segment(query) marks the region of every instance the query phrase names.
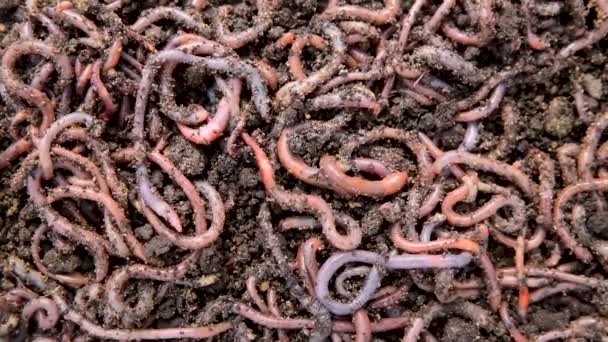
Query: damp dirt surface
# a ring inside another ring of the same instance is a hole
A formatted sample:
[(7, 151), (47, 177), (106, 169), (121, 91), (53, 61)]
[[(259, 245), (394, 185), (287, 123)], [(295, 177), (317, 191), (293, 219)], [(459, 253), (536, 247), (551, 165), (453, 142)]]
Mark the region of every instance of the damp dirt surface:
[[(370, 0), (147, 1), (107, 0), (60, 2), (45, 0), (21, 2), (6, 0), (0, 8), (0, 341), (184, 340), (206, 338), (215, 341), (547, 341), (560, 338), (576, 341), (599, 341), (608, 337), (608, 133), (608, 1)], [(351, 260), (328, 272), (340, 256)], [(330, 277), (326, 292), (321, 291), (323, 277)], [(335, 308), (341, 303), (349, 306), (345, 313)]]

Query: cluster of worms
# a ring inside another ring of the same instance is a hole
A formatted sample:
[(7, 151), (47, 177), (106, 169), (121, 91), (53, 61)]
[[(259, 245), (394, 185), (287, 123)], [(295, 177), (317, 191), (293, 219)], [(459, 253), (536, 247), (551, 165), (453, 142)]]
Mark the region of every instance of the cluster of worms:
[[(26, 254), (10, 254), (4, 262), (0, 300), (0, 339), (50, 341), (194, 339), (292, 341), (371, 341), (376, 337), (407, 342), (449, 340), (450, 320), (468, 321), (479, 339), (529, 341), (596, 339), (608, 336), (607, 280), (608, 260), (608, 142), (602, 140), (608, 124), (607, 103), (577, 77), (571, 76), (571, 100), (582, 126), (580, 141), (562, 141), (555, 150), (539, 144), (516, 150), (527, 108), (516, 101), (523, 91), (576, 71), (608, 34), (608, 0), (572, 0), (461, 0), (308, 1), (248, 0), (227, 6), (219, 1), (152, 1), (154, 7), (127, 0), (61, 1), (26, 0), (17, 10), (18, 16), (3, 44), (0, 72), (0, 93), (7, 111), (0, 165), (9, 194), (23, 194), (23, 204), (37, 214)], [(234, 237), (240, 223), (228, 213), (254, 202), (253, 235), (263, 250), (260, 259), (269, 271), (232, 275), (230, 281), (244, 285), (242, 292), (208, 304), (185, 298), (182, 302), (202, 312), (192, 315), (187, 308), (161, 315), (159, 305), (172, 287), (194, 287), (187, 274), (198, 273), (208, 253), (231, 254), (217, 246)], [(178, 158), (166, 152), (176, 137), (200, 152), (232, 160), (233, 168), (257, 168), (261, 201), (253, 201), (255, 191), (233, 188), (200, 174), (194, 177)], [(546, 330), (531, 321), (537, 307), (570, 307), (567, 323)], [(157, 236), (172, 253), (160, 257), (146, 242)], [(445, 132), (459, 128), (460, 142), (446, 142)], [(58, 254), (59, 263), (77, 263), (72, 268), (48, 264)]]

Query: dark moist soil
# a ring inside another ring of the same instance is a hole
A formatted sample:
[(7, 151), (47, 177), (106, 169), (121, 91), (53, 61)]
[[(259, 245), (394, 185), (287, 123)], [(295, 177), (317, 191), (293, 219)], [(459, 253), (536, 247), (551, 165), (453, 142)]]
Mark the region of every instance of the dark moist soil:
[[(281, 312), (286, 316), (305, 316), (297, 298), (292, 298), (277, 270), (256, 222), (257, 211), (267, 198), (259, 181), (258, 169), (247, 148), (238, 147), (235, 157), (225, 153), (227, 138), (222, 139), (210, 146), (194, 145), (173, 133), (164, 154), (195, 184), (204, 179), (216, 188), (229, 208), (223, 233), (213, 245), (203, 250), (197, 267), (178, 284), (144, 281), (130, 282), (124, 293), (125, 298), (134, 298), (143, 291), (154, 291), (154, 310), (149, 318), (133, 322), (103, 311), (103, 300), (89, 311), (108, 326), (133, 328), (152, 323), (159, 327), (201, 325), (234, 318), (226, 304), (240, 299), (250, 302), (245, 290), (246, 276), (255, 275), (263, 295), (271, 287), (277, 291)], [(483, 48), (457, 46), (457, 51), (486, 70), (500, 70), (517, 62), (539, 71), (533, 74), (524, 73), (508, 81), (508, 94), (504, 101), (510, 103), (518, 114), (517, 133), (503, 161), (513, 162), (522, 158), (532, 148), (539, 148), (555, 158), (556, 149), (567, 142), (580, 143), (589, 122), (608, 108), (608, 46), (606, 40), (578, 54), (571, 65), (552, 72), (553, 60), (548, 52), (534, 52), (521, 46), (525, 23), (518, 5), (503, 3), (498, 10), (496, 40)], [(382, 125), (408, 130), (417, 130), (440, 139), (436, 142), (445, 150), (458, 148), (466, 128), (450, 119), (455, 115), (454, 101), (423, 107), (402, 96), (391, 96), (389, 107), (376, 120), (367, 111), (351, 111), (355, 119), (341, 132), (302, 131), (290, 138), (291, 150), (311, 165), (317, 165), (322, 153), (337, 153), (341, 144), (334, 139)], [(362, 249), (388, 254), (393, 248), (389, 236), (388, 216), (379, 206), (388, 200), (404, 208), (408, 192), (378, 201), (360, 197), (349, 199), (301, 183), (281, 168), (276, 168), (275, 175), (279, 185), (321, 195), (337, 210), (345, 212), (358, 219), (365, 228)], [(8, 186), (18, 164), (2, 173), (0, 193), (0, 261), (14, 255), (31, 263), (30, 248), (32, 236), (40, 221), (24, 190), (12, 192)], [(260, 40), (238, 51), (241, 57), (262, 55), (278, 69), (281, 85), (290, 79), (287, 66), (288, 49), (278, 51), (268, 47), (286, 31), (308, 32), (307, 21), (325, 5), (321, 0), (286, 1), (273, 17), (274, 26)], [(525, 321), (518, 321), (519, 328), (527, 335), (565, 327), (572, 320), (595, 311), (595, 305), (607, 307), (605, 295), (587, 293), (549, 299), (532, 306)], [(137, 238), (145, 244), (146, 254), (160, 260), (161, 264), (173, 265), (186, 255), (156, 233), (131, 206), (130, 217)], [(450, 317), (431, 327), (433, 335), (443, 341), (510, 340), (507, 336), (488, 334), (461, 317)], [(44, 245), (42, 257), (51, 272), (64, 273), (92, 270), (92, 260), (84, 250), (64, 251), (50, 248), (54, 237)], [(356, 150), (357, 155), (387, 161), (394, 169), (411, 169), (415, 167), (412, 154), (405, 146), (384, 142)], [(178, 213), (190, 234), (192, 210), (183, 192), (161, 170), (153, 170), (151, 181)], [(5, 0), (0, 3), (0, 52), (19, 37), (16, 23), (25, 20), (27, 13), (19, 1)], [(431, 295), (413, 286), (399, 306), (380, 312), (371, 312), (370, 318), (397, 316), (405, 312), (415, 313), (434, 300)], [(498, 111), (490, 118), (480, 122), (481, 134), (476, 152), (484, 154), (494, 150), (503, 137), (503, 129)], [(229, 26), (234, 32), (248, 28), (257, 11), (248, 1), (236, 4)], [(215, 340), (227, 341), (260, 339), (264, 329), (248, 321)], [(178, 102), (200, 96), (201, 78), (178, 77), (176, 91)], [(5, 149), (12, 142), (7, 130), (15, 110), (4, 98), (0, 105), (0, 149)], [(331, 56), (329, 52), (306, 48), (303, 56), (307, 73), (323, 67)], [(581, 118), (575, 113), (572, 80), (580, 81), (586, 92), (589, 118)], [(435, 74), (453, 86), (451, 100), (463, 99), (475, 90), (450, 74), (439, 71)], [(546, 25), (552, 46), (564, 46), (573, 40), (568, 25)], [(318, 231), (300, 231), (284, 234), (288, 256), (293, 258), (299, 244), (307, 238), (319, 235)], [(109, 127), (103, 137), (113, 149), (128, 145), (127, 127)], [(125, 7), (122, 16), (131, 24), (143, 10), (152, 7), (157, 1), (135, 1)], [(489, 249), (496, 267), (512, 265), (512, 251), (498, 244)], [(262, 137), (271, 132), (272, 127), (252, 113), (245, 129)], [(591, 216), (587, 223), (594, 234), (606, 234), (608, 223), (605, 217)], [(145, 32), (150, 41), (165, 40), (176, 32), (171, 26), (162, 26), (166, 31)], [(204, 104), (210, 112), (214, 112), (218, 94), (211, 90), (203, 98), (191, 102)], [(119, 175), (133, 191), (134, 174), (129, 165), (119, 165)], [(28, 81), (40, 60), (30, 58), (19, 65)], [(109, 77), (109, 87), (132, 87), (122, 74)], [(379, 341), (397, 341), (404, 335), (400, 330), (375, 335)], [(16, 287), (15, 279), (7, 274), (0, 274), (0, 291)], [(405, 278), (406, 272), (390, 274), (382, 283), (399, 284)], [(174, 124), (161, 114), (161, 133), (175, 132)], [(273, 206), (273, 223), (292, 214)], [(382, 8), (381, 1), (350, 1), (372, 8)], [(456, 14), (451, 15), (459, 27), (467, 27), (467, 17)], [(531, 262), (542, 262), (543, 256), (539, 250), (528, 257)], [(297, 341), (306, 340), (305, 333), (292, 333), (289, 340)], [(86, 10), (88, 1), (73, 1), (77, 9)], [(78, 54), (78, 46), (71, 41), (64, 49)], [(331, 118), (337, 111), (326, 111), (312, 115)], [(330, 255), (331, 249), (327, 248), (317, 256), (321, 261)], [(123, 266), (125, 261), (111, 259), (112, 269)], [(214, 16), (213, 9), (203, 13), (205, 23)], [(411, 35), (413, 41), (421, 35), (416, 24)], [(502, 294), (516, 301), (516, 291), (506, 291)], [(212, 9), (225, 1), (209, 1)], [(158, 96), (153, 93), (149, 103), (158, 103)], [(434, 275), (428, 272), (426, 282), (434, 282)], [(171, 5), (183, 5), (181, 1), (164, 1)], [(484, 296), (475, 302), (486, 306)], [(569, 26), (573, 18), (562, 18)], [(255, 110), (243, 102), (243, 109)], [(372, 89), (378, 94), (382, 84)], [(360, 285), (354, 281), (351, 288), (355, 289)], [(86, 51), (79, 53), (86, 60)]]

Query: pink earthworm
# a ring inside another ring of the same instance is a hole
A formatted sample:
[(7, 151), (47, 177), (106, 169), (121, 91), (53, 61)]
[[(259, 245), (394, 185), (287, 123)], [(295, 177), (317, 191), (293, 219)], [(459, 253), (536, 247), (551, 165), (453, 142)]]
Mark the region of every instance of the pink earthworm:
[(246, 286), (247, 292), (260, 311), (267, 314), (269, 313), (269, 309), (266, 303), (259, 294), (259, 293), (256, 287), (256, 282), (257, 280), (255, 276), (249, 276), (246, 281)]
[(365, 37), (374, 41), (377, 41), (381, 39), (381, 33), (379, 29), (372, 25), (368, 23), (361, 21), (341, 21), (337, 24), (344, 32), (344, 33), (348, 35), (355, 34), (359, 34)]
[(32, 299), (22, 308), (22, 323), (26, 325), (32, 316), (36, 315), (36, 321), (39, 328), (43, 330), (50, 330), (56, 325), (60, 318), (59, 310), (55, 302), (48, 298), (41, 297)]
[[(556, 269), (552, 269), (536, 267), (526, 267), (526, 274), (531, 277), (538, 277), (554, 279), (554, 280), (582, 285), (593, 288), (604, 286), (606, 281), (599, 279), (570, 273)], [(497, 270), (499, 277), (514, 275), (516, 274), (516, 269), (511, 267), (507, 268), (502, 268)]]
[(547, 332), (535, 337), (534, 342), (545, 342), (559, 340), (575, 339), (579, 337), (582, 338), (588, 338), (593, 339), (597, 333), (599, 335), (608, 333), (608, 324), (605, 319), (591, 316), (583, 316), (569, 323), (569, 327), (561, 330), (558, 329)]
[(432, 33), (436, 32), (439, 28), (441, 26), (442, 22), (449, 13), (456, 2), (456, 0), (443, 0), (440, 6), (436, 10), (430, 20), (425, 23), (423, 27), (425, 31)]
[(121, 293), (130, 279), (149, 279), (166, 282), (174, 282), (189, 272), (194, 266), (200, 255), (200, 251), (194, 251), (179, 263), (170, 267), (160, 268), (139, 264), (129, 265), (114, 271), (107, 281), (105, 285), (108, 303), (113, 310), (119, 314), (135, 318), (142, 318), (150, 312), (150, 302), (153, 302), (153, 298), (148, 298), (154, 294), (146, 292), (140, 293), (141, 297), (134, 307), (130, 307), (125, 301), (124, 297)]
[(371, 268), (367, 266), (356, 266), (344, 269), (337, 277), (336, 275), (335, 283), (334, 287), (336, 292), (340, 295), (347, 298), (354, 297), (351, 291), (346, 289), (346, 285), (345, 284), (347, 280), (355, 277), (359, 277), (367, 275), (370, 272)]
[(201, 10), (207, 6), (208, 4), (207, 0), (192, 0), (191, 3), (191, 4), (195, 9), (200, 10)]
[(42, 66), (31, 81), (30, 86), (38, 90), (42, 90), (44, 86), (48, 81), (51, 75), (55, 70), (53, 63), (47, 62), (42, 65)]
[(267, 89), (265, 84), (254, 67), (233, 58), (224, 58), (202, 57), (196, 56), (173, 50), (159, 52), (155, 56), (150, 58), (142, 72), (142, 80), (139, 87), (135, 106), (133, 130), (136, 141), (139, 143), (144, 141), (145, 114), (148, 98), (152, 86), (152, 82), (158, 71), (158, 66), (167, 62), (193, 64), (199, 63), (204, 65), (209, 70), (233, 73), (237, 76), (245, 78), (249, 83), (253, 98), (254, 103), (258, 111), (263, 118), (268, 118), (270, 109), (267, 94)]
[(521, 68), (517, 65), (512, 68), (497, 73), (491, 77), (475, 92), (470, 96), (460, 101), (456, 102), (456, 109), (459, 111), (463, 111), (468, 109), (480, 102), (484, 99), (487, 98), (491, 91), (497, 87), (500, 84), (504, 82), (518, 74), (521, 73)]
[(314, 217), (310, 216), (293, 216), (287, 218), (280, 221), (279, 225), (282, 231), (295, 230), (293, 229), (303, 230), (307, 230), (314, 229), (320, 227), (320, 225)]
[(494, 26), (496, 20), (493, 11), (493, 2), (488, 0), (483, 0), (479, 2), (479, 18), (478, 22), (479, 30), (476, 34), (469, 34), (460, 30), (457, 28), (446, 23), (442, 27), (443, 31), (449, 38), (458, 43), (466, 45), (471, 45), (479, 47), (486, 45), (495, 35), (495, 30)]
[(93, 65), (91, 77), (91, 84), (95, 91), (98, 95), (104, 105), (105, 109), (105, 114), (110, 115), (118, 111), (118, 106), (114, 101), (112, 97), (104, 83), (101, 77), (102, 61), (98, 59)]
[(455, 52), (450, 50), (429, 45), (425, 45), (416, 49), (412, 54), (412, 58), (433, 66), (439, 67), (441, 69), (446, 69), (452, 72), (456, 76), (466, 83), (471, 85), (475, 85), (485, 81), (486, 78), (485, 73), (470, 62), (463, 59), (460, 55)]
[(119, 38), (114, 40), (108, 51), (107, 57), (103, 65), (103, 70), (106, 71), (113, 69), (117, 66), (120, 60), (122, 52), (123, 46), (123, 40)]
[(51, 145), (56, 137), (64, 130), (68, 127), (79, 123), (88, 127), (92, 126), (95, 120), (93, 117), (88, 114), (79, 112), (75, 112), (60, 118), (53, 123), (46, 132), (38, 145), (40, 164), (43, 174), (44, 179), (50, 179), (53, 174), (53, 164), (50, 155)]
[[(270, 288), (267, 293), (267, 300), (269, 312), (276, 317), (280, 317), (282, 316), (279, 310), (279, 309), (276, 296), (276, 292), (274, 289)], [(286, 332), (282, 330), (279, 330), (278, 333), (279, 342), (288, 342), (288, 337)]]
[(565, 59), (573, 55), (577, 52), (590, 46), (598, 42), (604, 38), (608, 33), (608, 19), (604, 18), (593, 30), (589, 32), (583, 37), (577, 40), (576, 40), (560, 50), (557, 54), (558, 58)]
[(17, 111), (11, 120), (9, 131), (10, 136), (15, 140), (19, 140), (23, 137), (20, 131), (19, 133), (19, 125), (31, 119), (32, 113), (28, 110), (23, 109), (18, 111)]
[(480, 265), (483, 270), (487, 289), (488, 302), (493, 310), (498, 310), (500, 303), (502, 299), (501, 289), (501, 285), (494, 266), (486, 250), (484, 249), (479, 253), (478, 257), (478, 261)]
[(400, 25), (400, 30), (396, 48), (397, 50), (396, 54), (403, 54), (405, 47), (406, 47), (410, 32), (422, 7), (426, 4), (426, 0), (416, 0), (409, 8), (407, 14), (403, 15)]
[(327, 42), (320, 36), (313, 34), (307, 35), (296, 37), (292, 44), (288, 60), (289, 70), (294, 79), (300, 81), (306, 79), (306, 76), (301, 58), (304, 48), (308, 45), (312, 46), (319, 50), (323, 50), (327, 49)]
[(374, 159), (368, 158), (356, 158), (351, 161), (352, 167), (350, 168), (356, 171), (362, 172), (374, 175), (382, 178), (386, 177), (392, 173), (387, 166), (382, 162)]
[[(435, 101), (443, 102), (448, 101), (446, 97), (433, 89), (422, 85), (416, 82), (406, 78), (401, 79), (400, 81), (417, 94), (424, 96), (430, 99), (437, 100)], [(423, 77), (422, 73), (418, 78)]]
[(87, 85), (89, 85), (92, 76), (93, 70), (93, 63), (90, 63), (85, 67), (77, 78), (76, 86), (75, 89), (76, 93), (79, 97), (83, 95)]
[(195, 19), (187, 13), (177, 8), (172, 7), (159, 6), (143, 12), (139, 19), (134, 24), (130, 26), (130, 30), (136, 33), (141, 33), (151, 25), (160, 20), (172, 20), (182, 25), (201, 33), (205, 34), (210, 31), (209, 26)]
[(401, 9), (401, 0), (385, 0), (384, 3), (385, 7), (379, 10), (371, 10), (361, 6), (351, 5), (342, 5), (338, 6), (337, 3), (333, 4), (329, 4), (322, 14), (322, 16), (333, 20), (337, 19), (346, 20), (356, 20), (378, 25), (388, 24), (394, 21)]
[(497, 324), (492, 317), (491, 313), (480, 306), (467, 302), (459, 302), (461, 303), (437, 304), (429, 306), (422, 310), (412, 321), (402, 341), (405, 342), (416, 342), (422, 331), (431, 324), (433, 320), (444, 317), (451, 314), (465, 317), (473, 321), (478, 326), (489, 331), (497, 330)]
[(179, 247), (187, 249), (200, 249), (208, 246), (214, 243), (223, 229), (225, 217), (225, 214), (222, 201), (220, 196), (214, 188), (209, 184), (205, 182), (200, 184), (204, 194), (207, 198), (212, 214), (212, 222), (208, 230), (204, 232), (197, 232), (197, 235), (191, 236), (186, 236), (176, 233), (167, 227), (156, 215), (156, 214), (145, 206), (142, 208), (145, 216), (157, 232), (171, 242)]
[(355, 340), (357, 342), (371, 342), (372, 338), (372, 330), (370, 321), (369, 316), (367, 311), (363, 309), (358, 309), (353, 315), (353, 324), (355, 327), (355, 335), (356, 333)]
[(194, 214), (194, 222), (197, 233), (203, 233), (207, 230), (207, 226), (204, 209), (204, 205), (199, 193), (189, 179), (157, 148), (153, 152), (149, 153), (148, 158), (155, 163), (177, 183), (185, 194), (192, 206)]
[(499, 209), (505, 207), (510, 207), (514, 209), (513, 225), (521, 227), (525, 218), (525, 204), (521, 199), (514, 195), (509, 196), (497, 195), (494, 196), (480, 208), (473, 212), (465, 214), (461, 214), (453, 210), (456, 204), (466, 200), (469, 194), (469, 189), (467, 185), (463, 185), (458, 188), (448, 193), (442, 203), (442, 212), (446, 217), (450, 224), (464, 227), (468, 227), (479, 223), (496, 214)]
[(331, 93), (318, 96), (308, 102), (307, 107), (312, 111), (317, 111), (326, 109), (341, 108), (353, 108), (370, 109), (375, 117), (382, 111), (383, 107), (375, 98), (374, 94), (369, 89), (358, 87), (354, 87), (351, 89), (346, 89)]
[(41, 187), (42, 175), (41, 169), (36, 169), (33, 174), (28, 177), (27, 187), (30, 198), (39, 211), (41, 216), (45, 219), (55, 232), (87, 247), (94, 255), (96, 281), (100, 281), (104, 279), (107, 273), (109, 265), (108, 257), (105, 246), (105, 240), (100, 236), (95, 233), (79, 227), (71, 223), (62, 217), (46, 202), (46, 198), (42, 193)]
[(42, 122), (39, 129), (42, 134), (48, 128), (55, 119), (55, 109), (53, 103), (45, 93), (23, 83), (14, 72), (15, 67), (18, 60), (25, 55), (36, 54), (52, 60), (60, 77), (58, 85), (64, 88), (69, 87), (74, 77), (72, 65), (68, 57), (56, 49), (42, 42), (36, 41), (24, 41), (9, 45), (2, 56), (2, 68), (0, 68), (0, 78), (9, 93), (13, 93), (38, 108), (42, 113)]
[[(402, 301), (404, 297), (410, 289), (410, 285), (402, 285), (404, 286), (397, 287), (394, 291), (387, 294), (378, 298), (372, 298), (372, 299), (367, 306), (370, 310), (374, 309), (378, 309), (385, 308), (395, 305)], [(381, 291), (380, 289), (376, 294), (380, 293)]]
[(548, 47), (548, 43), (543, 39), (533, 32), (532, 25), (532, 19), (530, 11), (531, 4), (532, 6), (534, 2), (533, 0), (523, 0), (521, 6), (526, 20), (527, 38), (526, 36), (527, 42), (529, 47), (536, 50), (543, 50)]
[(296, 257), (296, 265), (301, 277), (303, 280), (305, 288), (311, 296), (314, 296), (314, 280), (316, 279), (318, 271), (318, 264), (316, 260), (316, 251), (324, 249), (324, 243), (318, 238), (314, 237), (308, 239), (299, 245)]
[(336, 158), (325, 154), (320, 161), (320, 171), (328, 180), (331, 188), (339, 189), (343, 192), (353, 195), (373, 197), (382, 197), (394, 194), (402, 189), (406, 184), (408, 177), (406, 172), (394, 172), (378, 181), (370, 181), (360, 177), (354, 177), (346, 175), (344, 165), (338, 162)]
[(275, 183), (272, 166), (263, 149), (259, 146), (255, 140), (245, 133), (242, 133), (241, 137), (252, 150), (255, 156), (258, 166), (262, 182), (268, 195), (276, 201), (280, 206), (301, 212), (306, 211), (313, 212), (318, 218), (323, 228), (323, 233), (330, 242), (336, 247), (340, 249), (348, 250), (356, 248), (361, 243), (362, 234), (360, 230), (353, 227), (347, 227), (347, 235), (342, 235), (336, 229), (334, 213), (330, 206), (320, 197), (312, 195), (299, 194), (286, 191)]
[(507, 302), (503, 302), (500, 307), (499, 314), (505, 326), (509, 332), (514, 341), (519, 342), (524, 342), (528, 341), (527, 337), (520, 332), (510, 315)]
[(147, 261), (143, 245), (139, 242), (130, 228), (130, 224), (121, 207), (107, 194), (93, 190), (79, 187), (74, 185), (66, 185), (49, 191), (46, 202), (50, 204), (62, 198), (75, 198), (93, 201), (103, 206), (111, 215), (117, 224), (120, 232), (133, 252), (135, 256), (145, 261)]
[(238, 33), (231, 32), (225, 24), (227, 17), (232, 10), (232, 6), (226, 5), (220, 7), (215, 17), (215, 29), (217, 34), (217, 38), (220, 43), (233, 49), (238, 49), (256, 40), (268, 30), (272, 25), (273, 5), (273, 1), (267, 0), (256, 0), (256, 6), (258, 13), (258, 15), (254, 17), (251, 27)]
[(432, 241), (422, 242), (411, 241), (405, 238), (402, 233), (400, 224), (396, 223), (391, 228), (391, 234), (390, 232), (391, 241), (399, 248), (409, 253), (426, 253), (451, 249), (455, 249), (467, 251), (477, 254), (480, 249), (478, 244), (472, 240), (460, 238), (440, 239)]
[(229, 100), (225, 97), (223, 97), (219, 104), (215, 114), (208, 123), (202, 125), (197, 128), (191, 128), (178, 122), (176, 124), (181, 134), (189, 141), (198, 144), (204, 144), (208, 145), (219, 138), (228, 125), (231, 116), (231, 112), (229, 104)]
[(41, 225), (36, 230), (32, 238), (31, 250), (30, 250), (32, 257), (34, 263), (37, 269), (46, 276), (59, 282), (64, 284), (68, 284), (72, 286), (82, 286), (88, 284), (93, 281), (87, 277), (77, 273), (75, 273), (68, 275), (57, 274), (51, 273), (48, 269), (43, 263), (40, 257), (41, 243), (42, 237), (49, 228), (45, 225)]
[(603, 113), (595, 122), (590, 125), (582, 142), (577, 160), (578, 171), (578, 175), (582, 180), (587, 181), (591, 180), (592, 176), (591, 168), (595, 158), (595, 154), (597, 149), (603, 132), (608, 126), (608, 113)]
[(548, 297), (558, 294), (562, 294), (566, 292), (575, 291), (585, 291), (591, 289), (588, 287), (583, 285), (577, 284), (567, 283), (559, 283), (553, 286), (544, 287), (534, 291), (530, 293), (530, 303), (535, 303), (540, 301)]
[(588, 249), (580, 245), (572, 235), (568, 228), (564, 218), (564, 212), (563, 207), (571, 198), (580, 193), (594, 191), (604, 191), (608, 189), (608, 180), (595, 180), (587, 182), (579, 182), (562, 189), (556, 198), (553, 210), (553, 226), (556, 232), (562, 241), (575, 255), (579, 260), (586, 262), (590, 262), (593, 257)]
[(263, 59), (257, 58), (254, 62), (256, 66), (262, 77), (266, 82), (268, 86), (271, 90), (277, 90), (279, 83), (278, 77), (277, 70), (269, 64)]
[[(49, 9), (50, 15), (68, 24), (77, 28), (85, 33), (89, 38), (81, 38), (80, 42), (93, 48), (101, 48), (105, 45), (104, 42), (105, 38), (101, 30), (97, 27), (95, 23), (76, 11), (70, 8), (61, 8), (59, 7), (54, 9)], [(70, 7), (72, 7), (70, 3)]]
[(457, 122), (467, 122), (476, 121), (485, 118), (498, 108), (506, 92), (507, 86), (503, 83), (499, 83), (495, 88), (486, 105), (464, 112), (459, 113), (453, 118)]
[(580, 154), (580, 145), (572, 143), (567, 143), (560, 146), (557, 150), (557, 158), (560, 168), (561, 172), (561, 176), (564, 181), (566, 185), (570, 185), (574, 183), (578, 180), (576, 160), (577, 155)]
[(289, 82), (281, 87), (277, 92), (275, 97), (278, 107), (287, 107), (291, 105), (295, 98), (303, 97), (311, 93), (338, 72), (346, 57), (347, 47), (344, 42), (344, 38), (340, 29), (333, 24), (328, 22), (322, 22), (321, 26), (323, 32), (331, 42), (332, 50), (332, 55), (327, 64), (320, 69), (312, 73), (302, 80)]
[(6, 149), (0, 153), (0, 170), (4, 169), (10, 165), (11, 161), (15, 160), (20, 155), (27, 152), (31, 151), (33, 147), (33, 142), (25, 138), (22, 138), (11, 144), (7, 149)]
[(509, 164), (505, 163), (478, 155), (462, 151), (450, 151), (443, 154), (433, 165), (427, 172), (431, 174), (439, 174), (443, 168), (449, 165), (458, 164), (464, 164), (471, 167), (499, 175), (509, 180), (517, 185), (521, 189), (524, 194), (530, 198), (535, 198), (536, 188), (527, 175), (518, 169)]
[(339, 75), (328, 81), (319, 88), (318, 93), (322, 94), (326, 93), (334, 89), (343, 84), (358, 81), (368, 81), (378, 79), (383, 75), (381, 73), (375, 70), (365, 71), (366, 72), (355, 71), (347, 73), (343, 75)]

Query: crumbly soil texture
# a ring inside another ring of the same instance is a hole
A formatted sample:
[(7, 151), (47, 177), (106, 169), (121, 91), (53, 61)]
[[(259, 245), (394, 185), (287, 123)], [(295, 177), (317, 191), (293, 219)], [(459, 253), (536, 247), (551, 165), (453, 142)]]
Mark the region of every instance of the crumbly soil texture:
[[(208, 338), (215, 341), (438, 341), (550, 340), (551, 334), (575, 341), (597, 341), (608, 336), (608, 248), (608, 145), (604, 129), (608, 124), (608, 2), (599, 0), (535, 1), (308, 0), (22, 1), (4, 0), (0, 8), (0, 214), (0, 341), (74, 341)], [(350, 252), (355, 257), (331, 273), (323, 266)], [(396, 259), (399, 255), (422, 255), (417, 267)], [(329, 275), (328, 293), (319, 294), (321, 275)], [(371, 272), (380, 272), (380, 283), (369, 293)], [(330, 302), (352, 305), (353, 309), (340, 314)], [(181, 57), (160, 61), (157, 56), (174, 52)], [(359, 256), (360, 251), (370, 252), (383, 262)], [(210, 327), (207, 331), (178, 330), (185, 327)], [(184, 243), (204, 235), (207, 243)], [(452, 239), (464, 243), (429, 246)], [(81, 111), (70, 124), (61, 119)], [(50, 160), (50, 175), (45, 175), (44, 162)], [(459, 266), (444, 266), (451, 259)]]

